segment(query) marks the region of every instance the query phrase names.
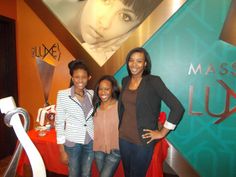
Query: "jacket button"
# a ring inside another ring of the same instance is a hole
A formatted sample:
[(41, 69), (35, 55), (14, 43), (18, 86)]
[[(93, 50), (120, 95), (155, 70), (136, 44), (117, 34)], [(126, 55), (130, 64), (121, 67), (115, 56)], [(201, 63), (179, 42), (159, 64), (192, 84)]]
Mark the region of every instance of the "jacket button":
[(84, 126), (87, 126), (87, 124), (84, 124)]

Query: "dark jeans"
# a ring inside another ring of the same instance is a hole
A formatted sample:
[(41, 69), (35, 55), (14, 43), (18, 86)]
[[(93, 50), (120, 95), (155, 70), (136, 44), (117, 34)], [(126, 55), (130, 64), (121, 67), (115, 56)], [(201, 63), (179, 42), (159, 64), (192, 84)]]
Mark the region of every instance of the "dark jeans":
[(88, 144), (79, 144), (77, 143), (72, 147), (63, 146), (65, 147), (65, 151), (67, 152), (69, 161), (69, 177), (90, 177), (91, 175), (91, 168), (92, 162), (94, 158), (93, 145), (93, 141), (92, 141)]
[(122, 161), (125, 174), (125, 177), (145, 177), (151, 160), (154, 148), (154, 143), (151, 144), (147, 146), (139, 145), (131, 143), (125, 140), (120, 138), (119, 141), (120, 150), (121, 156)]
[(99, 177), (113, 177), (116, 170), (119, 164), (120, 160), (120, 151), (118, 150), (112, 150), (110, 154), (105, 153), (100, 151), (96, 151), (95, 154), (95, 159), (97, 167), (99, 171)]

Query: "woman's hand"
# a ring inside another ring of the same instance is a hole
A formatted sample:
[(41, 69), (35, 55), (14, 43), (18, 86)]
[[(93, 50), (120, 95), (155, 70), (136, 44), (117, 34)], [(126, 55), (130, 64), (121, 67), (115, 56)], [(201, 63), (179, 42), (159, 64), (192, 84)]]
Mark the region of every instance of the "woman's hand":
[(61, 162), (64, 164), (68, 165), (68, 156), (64, 149), (64, 146), (63, 145), (59, 145), (60, 157)]
[(168, 134), (169, 130), (170, 129), (162, 128), (161, 131), (156, 130), (144, 129), (142, 130), (145, 132), (142, 136), (143, 139), (151, 139), (146, 143), (148, 144), (154, 140), (160, 139), (163, 138)]
[(131, 33), (132, 32), (128, 32), (124, 34), (115, 38), (111, 39), (107, 41), (103, 41), (95, 44), (89, 44), (90, 51), (91, 50), (97, 52), (101, 52), (101, 51), (106, 53), (107, 52), (111, 52), (111, 51), (115, 52), (121, 45), (126, 39), (127, 41), (127, 39)]
[(60, 153), (60, 158), (62, 163), (68, 165), (68, 156), (66, 152), (61, 153), (63, 152)]

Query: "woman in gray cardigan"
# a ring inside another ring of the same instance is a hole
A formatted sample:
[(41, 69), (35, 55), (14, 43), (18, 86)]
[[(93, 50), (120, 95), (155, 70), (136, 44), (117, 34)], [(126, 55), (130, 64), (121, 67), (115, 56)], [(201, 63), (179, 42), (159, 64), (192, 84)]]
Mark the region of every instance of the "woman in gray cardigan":
[[(182, 117), (184, 112), (184, 108), (177, 98), (173, 95), (163, 82), (160, 77), (151, 75), (150, 73), (151, 69), (151, 61), (149, 55), (145, 49), (138, 47), (140, 48), (135, 48), (130, 51), (127, 56), (126, 61), (127, 68), (129, 75), (122, 80), (122, 91), (119, 100), (119, 116), (120, 122), (119, 127), (120, 149), (122, 162), (126, 177), (145, 177), (149, 164), (151, 160), (155, 143), (160, 139), (165, 137), (169, 131), (174, 129)], [(162, 101), (171, 109), (167, 120), (161, 130), (158, 130), (157, 125), (157, 118), (159, 117)]]

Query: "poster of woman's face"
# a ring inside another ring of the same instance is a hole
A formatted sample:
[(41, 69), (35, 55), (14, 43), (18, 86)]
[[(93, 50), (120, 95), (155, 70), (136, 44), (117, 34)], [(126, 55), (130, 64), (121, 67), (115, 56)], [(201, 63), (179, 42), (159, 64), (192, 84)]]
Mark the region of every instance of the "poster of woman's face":
[(163, 0), (42, 0), (58, 19), (69, 31), (74, 37), (98, 64), (100, 67), (112, 56), (114, 52), (119, 49), (123, 42), (127, 40), (130, 35), (142, 22)]

